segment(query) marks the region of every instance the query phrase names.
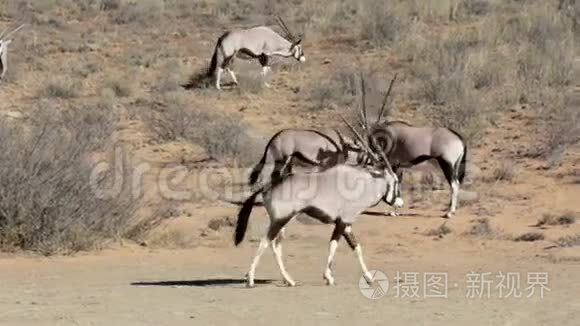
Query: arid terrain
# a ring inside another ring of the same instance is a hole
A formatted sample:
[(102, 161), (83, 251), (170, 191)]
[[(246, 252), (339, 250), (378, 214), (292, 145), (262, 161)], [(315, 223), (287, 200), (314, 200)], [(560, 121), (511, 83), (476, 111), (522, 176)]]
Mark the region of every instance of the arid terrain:
[[(57, 0), (0, 0), (0, 30), (26, 26), (12, 36), (7, 76), (0, 84), (0, 241), (0, 325), (208, 325), (337, 324), (384, 325), (579, 325), (580, 309), (580, 55), (577, 24), (580, 6), (567, 1), (509, 0), (374, 1), (316, 1)], [(456, 217), (442, 219), (450, 193), (439, 168), (426, 162), (406, 172), (403, 188), (404, 206), (395, 218), (384, 203), (368, 210), (353, 227), (370, 269), (385, 273), (389, 282), (385, 296), (372, 300), (359, 290), (360, 266), (345, 241), (339, 244), (334, 270), (337, 285), (329, 288), (322, 279), (332, 228), (301, 215), (287, 226), (283, 258), (298, 287), (285, 287), (271, 253), (265, 254), (257, 270), (257, 287), (247, 290), (244, 277), (268, 219), (263, 207), (254, 208), (246, 241), (236, 248), (231, 238), (239, 207), (219, 199), (242, 196), (246, 189), (241, 187), (270, 137), (280, 129), (292, 127), (325, 128), (342, 127), (337, 111), (350, 115), (359, 104), (359, 72), (366, 75), (372, 117), (393, 74), (398, 73), (387, 118), (402, 119), (414, 124), (447, 126), (459, 130), (469, 146), (467, 175)], [(206, 85), (183, 89), (192, 75), (203, 73), (219, 36), (226, 30), (265, 24), (277, 28), (271, 15), (280, 13), (292, 29), (305, 32), (304, 49), (307, 60), (303, 65), (291, 59), (274, 60), (269, 89), (262, 86), (257, 62), (235, 62), (240, 84), (220, 91)], [(430, 296), (432, 274), (446, 275), (446, 282), (437, 288), (441, 297)], [(501, 281), (509, 273), (511, 282)]]

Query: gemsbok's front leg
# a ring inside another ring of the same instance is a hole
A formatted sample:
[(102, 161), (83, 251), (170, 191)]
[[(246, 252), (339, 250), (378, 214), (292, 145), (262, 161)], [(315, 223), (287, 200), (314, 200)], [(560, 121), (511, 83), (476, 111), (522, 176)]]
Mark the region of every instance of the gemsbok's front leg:
[(340, 219), (335, 222), (335, 227), (330, 240), (329, 247), (329, 255), (327, 261), (326, 268), (323, 277), (327, 285), (334, 285), (334, 278), (332, 274), (333, 261), (336, 250), (338, 246), (338, 242), (345, 231), (346, 225)]
[(349, 245), (355, 253), (361, 267), (363, 274), (363, 276), (368, 284), (372, 284), (373, 280), (372, 281), (372, 276), (368, 270), (363, 258), (361, 246), (357, 241), (351, 229), (351, 225), (347, 225), (344, 230), (343, 234), (345, 238)]

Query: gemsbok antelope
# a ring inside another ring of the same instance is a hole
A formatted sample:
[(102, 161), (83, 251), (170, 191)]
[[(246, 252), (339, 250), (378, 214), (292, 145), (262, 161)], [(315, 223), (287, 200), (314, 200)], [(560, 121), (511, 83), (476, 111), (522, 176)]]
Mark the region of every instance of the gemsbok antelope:
[(334, 285), (332, 266), (339, 239), (344, 236), (348, 244), (355, 253), (363, 272), (363, 276), (368, 283), (372, 283), (372, 277), (367, 268), (363, 258), (361, 246), (356, 240), (352, 231), (352, 225), (361, 213), (367, 209), (375, 206), (382, 200), (396, 209), (404, 204), (400, 196), (399, 181), (383, 151), (374, 152), (368, 142), (373, 137), (368, 134), (364, 137), (340, 114), (342, 120), (356, 137), (363, 148), (371, 165), (367, 166), (339, 164), (319, 172), (287, 174), (273, 180), (256, 191), (243, 203), (238, 215), (234, 239), (236, 247), (244, 238), (250, 215), (258, 195), (262, 194), (263, 202), (268, 214), (270, 222), (267, 232), (261, 240), (247, 275), (247, 287), (253, 287), (256, 268), (263, 253), (270, 244), (284, 281), (291, 287), (296, 284), (286, 270), (282, 258), (282, 249), (281, 242), (284, 235), (284, 227), (296, 214), (303, 213), (325, 223), (335, 225), (329, 244), (329, 254), (323, 276), (328, 285)]
[(25, 26), (21, 25), (15, 29), (11, 32), (4, 36), (7, 30), (4, 30), (0, 35), (0, 82), (4, 78), (8, 68), (8, 46), (13, 40), (8, 38)]
[(344, 136), (337, 130), (333, 130), (328, 134), (316, 130), (304, 129), (284, 129), (275, 134), (269, 141), (259, 162), (253, 169), (249, 178), (249, 182), (252, 186), (260, 178), (263, 184), (267, 183), (285, 173), (290, 173), (293, 159), (311, 165), (315, 170), (318, 168), (323, 168), (342, 163), (352, 164), (354, 165), (360, 162), (364, 150), (354, 141), (349, 138)]
[(288, 57), (292, 57), (301, 63), (306, 61), (302, 47), (302, 38), (291, 33), (281, 18), (277, 16), (277, 22), (286, 36), (281, 36), (269, 27), (265, 26), (259, 26), (242, 30), (233, 30), (225, 33), (219, 37), (212, 56), (207, 76), (215, 78), (215, 85), (218, 90), (221, 89), (221, 76), (225, 69), (230, 75), (234, 84), (238, 84), (237, 79), (231, 67), (235, 57), (239, 57), (243, 59), (258, 59), (262, 67), (262, 76), (265, 86), (270, 87), (266, 81), (266, 75), (270, 68), (270, 60), (272, 56)]
[(395, 170), (402, 182), (402, 171), (398, 171), (398, 168), (407, 168), (431, 159), (435, 159), (441, 168), (451, 188), (451, 196), (449, 206), (444, 216), (450, 219), (456, 211), (459, 191), (459, 187), (465, 176), (467, 152), (467, 147), (461, 135), (452, 129), (443, 127), (419, 127), (400, 121), (381, 122), (385, 110), (386, 98), (389, 94), (396, 78), (396, 74), (392, 81), (380, 111), (374, 124), (369, 127), (365, 111), (360, 113), (360, 119), (364, 129), (368, 130), (373, 149), (384, 153), (393, 166)]
[(397, 177), (386, 160), (379, 160), (373, 155), (375, 165), (371, 167), (354, 166), (339, 164), (321, 172), (284, 175), (253, 193), (243, 204), (239, 212), (235, 232), (235, 245), (241, 243), (244, 238), (249, 218), (257, 196), (262, 194), (264, 204), (270, 219), (270, 224), (265, 235), (261, 240), (247, 275), (247, 287), (253, 287), (256, 268), (262, 255), (270, 244), (284, 281), (291, 287), (296, 284), (286, 270), (282, 260), (282, 247), (281, 242), (284, 235), (284, 226), (297, 214), (304, 213), (324, 223), (335, 225), (330, 241), (329, 254), (323, 276), (329, 286), (335, 284), (331, 269), (339, 239), (343, 236), (358, 258), (365, 280), (371, 284), (373, 278), (365, 265), (360, 244), (355, 239), (351, 226), (362, 212), (376, 205), (382, 200), (395, 207), (403, 206), (402, 200), (397, 195), (399, 186)]

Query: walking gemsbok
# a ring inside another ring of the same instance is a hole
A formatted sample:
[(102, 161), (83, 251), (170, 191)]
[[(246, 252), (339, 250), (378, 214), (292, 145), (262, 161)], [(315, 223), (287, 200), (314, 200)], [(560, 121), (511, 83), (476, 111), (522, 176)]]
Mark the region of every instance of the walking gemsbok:
[(265, 86), (269, 87), (265, 78), (267, 73), (270, 68), (270, 60), (272, 56), (288, 57), (292, 57), (303, 63), (306, 59), (301, 44), (303, 39), (290, 32), (283, 20), (277, 15), (277, 22), (286, 36), (281, 36), (269, 27), (265, 26), (259, 26), (242, 30), (233, 30), (225, 33), (219, 37), (213, 54), (207, 76), (215, 78), (215, 85), (218, 90), (221, 89), (221, 78), (224, 68), (230, 75), (235, 85), (239, 83), (231, 67), (236, 56), (241, 58), (258, 59), (262, 67), (262, 76)]

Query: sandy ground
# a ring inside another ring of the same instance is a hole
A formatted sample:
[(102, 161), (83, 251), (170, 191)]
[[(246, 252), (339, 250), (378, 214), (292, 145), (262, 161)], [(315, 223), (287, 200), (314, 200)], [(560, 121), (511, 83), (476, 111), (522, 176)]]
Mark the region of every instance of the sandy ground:
[[(442, 219), (422, 215), (391, 218), (383, 215), (380, 206), (362, 217), (355, 229), (362, 243), (369, 268), (385, 272), (390, 282), (387, 295), (374, 301), (363, 296), (359, 289), (360, 268), (350, 250), (343, 242), (336, 256), (335, 276), (338, 284), (332, 288), (323, 284), (322, 275), (331, 226), (306, 224), (294, 221), (289, 225), (284, 250), (288, 270), (299, 283), (294, 289), (283, 286), (271, 253), (265, 254), (256, 275), (261, 281), (254, 289), (245, 289), (244, 276), (255, 249), (258, 230), (266, 218), (261, 208), (256, 209), (248, 240), (236, 249), (231, 243), (231, 228), (223, 229), (204, 245), (192, 249), (158, 250), (127, 245), (97, 254), (87, 254), (70, 257), (43, 258), (6, 256), (0, 259), (0, 278), (2, 285), (0, 296), (0, 325), (176, 325), (241, 324), (270, 325), (274, 322), (281, 324), (328, 324), (475, 325), (577, 325), (580, 318), (580, 253), (578, 249), (551, 248), (549, 241), (525, 243), (502, 240), (477, 239), (462, 233), (471, 225), (467, 218), (459, 217), (447, 223), (455, 232), (442, 238), (425, 236), (424, 231), (441, 224)], [(499, 272), (520, 274), (521, 298), (500, 298), (499, 286)], [(446, 298), (432, 298), (424, 295), (426, 273), (447, 273)], [(528, 273), (548, 273), (547, 289), (542, 299), (538, 292), (527, 299)], [(468, 283), (468, 273), (491, 273), (484, 278), (492, 281), (489, 291), (483, 290), (483, 298), (470, 298), (474, 290)], [(399, 293), (394, 287), (397, 273), (415, 272), (418, 277), (418, 297), (403, 297), (404, 287), (413, 288), (413, 283), (400, 281)], [(191, 220), (181, 220), (181, 228), (192, 227)], [(234, 208), (219, 208), (215, 211), (234, 212)]]

